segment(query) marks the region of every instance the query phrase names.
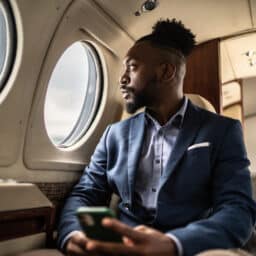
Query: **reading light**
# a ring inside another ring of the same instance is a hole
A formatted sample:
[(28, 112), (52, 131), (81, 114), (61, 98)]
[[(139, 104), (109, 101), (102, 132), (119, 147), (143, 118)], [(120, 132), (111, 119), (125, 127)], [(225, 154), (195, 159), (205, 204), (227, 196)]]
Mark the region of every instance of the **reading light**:
[(136, 16), (140, 16), (142, 13), (151, 11), (155, 9), (158, 5), (158, 1), (156, 0), (146, 0), (141, 6), (139, 10), (138, 10), (133, 14)]
[(254, 50), (250, 50), (244, 53), (247, 57), (253, 57), (251, 56), (256, 55), (256, 51)]
[(244, 53), (242, 54), (248, 57), (248, 61), (250, 66), (252, 67), (256, 66), (256, 50), (249, 50)]
[(250, 66), (253, 66), (251, 67), (256, 66), (256, 59), (249, 59), (249, 62)]

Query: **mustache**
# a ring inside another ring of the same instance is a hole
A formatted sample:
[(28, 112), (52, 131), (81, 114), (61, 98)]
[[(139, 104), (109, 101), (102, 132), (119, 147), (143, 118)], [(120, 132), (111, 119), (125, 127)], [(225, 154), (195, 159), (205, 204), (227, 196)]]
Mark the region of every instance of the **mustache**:
[(134, 93), (134, 89), (126, 86), (124, 85), (125, 86), (120, 86), (121, 93)]

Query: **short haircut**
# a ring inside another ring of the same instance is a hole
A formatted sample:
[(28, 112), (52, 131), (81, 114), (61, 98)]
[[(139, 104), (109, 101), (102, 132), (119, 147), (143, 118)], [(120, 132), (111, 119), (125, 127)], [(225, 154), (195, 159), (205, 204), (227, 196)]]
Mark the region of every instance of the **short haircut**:
[(142, 37), (136, 41), (136, 43), (144, 41), (148, 41), (154, 46), (161, 48), (167, 48), (173, 49), (179, 52), (184, 56), (188, 56), (191, 52), (195, 45), (195, 36), (189, 29), (184, 26), (182, 22), (175, 19), (171, 20), (168, 19), (164, 20), (160, 20), (154, 25), (152, 29), (153, 29), (152, 33)]

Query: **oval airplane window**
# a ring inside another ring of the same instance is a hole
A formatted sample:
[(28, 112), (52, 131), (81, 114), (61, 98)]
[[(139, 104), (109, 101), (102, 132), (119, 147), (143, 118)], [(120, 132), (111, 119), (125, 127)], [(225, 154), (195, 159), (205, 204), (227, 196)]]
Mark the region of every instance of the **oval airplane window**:
[(14, 24), (10, 9), (6, 1), (0, 1), (0, 89), (1, 91), (3, 87), (10, 72), (11, 65), (13, 61), (14, 51), (15, 51), (14, 46)]
[(82, 42), (76, 42), (67, 48), (58, 61), (52, 73), (48, 86), (45, 103), (44, 112), (44, 116), (47, 133), (54, 145), (62, 148), (71, 146), (79, 140), (87, 131), (96, 115), (101, 95), (101, 74), (98, 56), (93, 46), (88, 43)]

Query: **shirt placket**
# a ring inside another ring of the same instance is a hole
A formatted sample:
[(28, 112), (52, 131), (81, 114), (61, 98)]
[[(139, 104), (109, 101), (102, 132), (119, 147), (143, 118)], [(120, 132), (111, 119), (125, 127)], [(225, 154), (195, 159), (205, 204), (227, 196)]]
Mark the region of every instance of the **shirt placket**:
[(159, 181), (162, 173), (162, 164), (163, 146), (163, 133), (162, 129), (159, 129), (155, 137), (154, 150), (154, 162), (153, 170), (154, 170), (153, 174), (154, 176), (152, 186), (152, 191), (154, 194), (155, 202), (156, 200), (159, 185)]

